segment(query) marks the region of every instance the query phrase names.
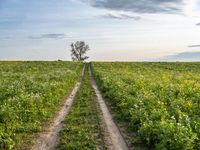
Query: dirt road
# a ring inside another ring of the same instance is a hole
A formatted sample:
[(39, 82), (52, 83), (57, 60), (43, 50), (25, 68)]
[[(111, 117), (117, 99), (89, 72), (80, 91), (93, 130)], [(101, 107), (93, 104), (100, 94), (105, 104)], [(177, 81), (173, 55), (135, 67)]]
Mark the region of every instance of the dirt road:
[(105, 124), (105, 135), (107, 139), (108, 140), (104, 142), (108, 144), (108, 149), (111, 150), (128, 150), (128, 147), (117, 126), (114, 122), (112, 117), (107, 107), (99, 90), (92, 74), (90, 69), (90, 75), (91, 83), (97, 97), (97, 100), (99, 104), (101, 112), (102, 112), (102, 117), (103, 121)]
[(65, 100), (65, 102), (62, 106), (60, 110), (52, 122), (44, 131), (40, 133), (35, 143), (31, 149), (32, 150), (52, 150), (56, 149), (57, 145), (58, 145), (59, 137), (59, 133), (63, 125), (63, 123), (62, 123), (64, 120), (69, 111), (74, 99), (76, 94), (80, 87), (82, 80), (83, 75), (85, 70), (85, 65), (84, 67), (81, 76), (81, 77), (80, 81), (77, 82), (69, 97)]

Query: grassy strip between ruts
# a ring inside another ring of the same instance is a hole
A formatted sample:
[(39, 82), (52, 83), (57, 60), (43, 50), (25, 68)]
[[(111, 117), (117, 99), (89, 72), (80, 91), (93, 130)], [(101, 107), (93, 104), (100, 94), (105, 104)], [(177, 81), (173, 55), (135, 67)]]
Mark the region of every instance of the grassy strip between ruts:
[(70, 111), (64, 122), (64, 124), (63, 128), (60, 133), (60, 138), (59, 149), (83, 149), (105, 149), (103, 141), (103, 137), (101, 129), (101, 120), (99, 114), (97, 102), (96, 103), (94, 92), (92, 88), (90, 83), (88, 69), (88, 65), (86, 65), (86, 68), (82, 83), (80, 88), (75, 98), (74, 103), (72, 106)]

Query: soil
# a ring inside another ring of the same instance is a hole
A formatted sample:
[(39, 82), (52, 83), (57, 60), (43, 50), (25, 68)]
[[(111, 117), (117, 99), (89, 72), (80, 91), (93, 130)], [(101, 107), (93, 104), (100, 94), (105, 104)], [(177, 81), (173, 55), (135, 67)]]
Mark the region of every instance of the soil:
[(82, 81), (83, 73), (84, 75), (85, 66), (84, 68), (81, 75), (81, 80), (77, 82), (69, 97), (66, 99), (60, 110), (50, 125), (44, 129), (44, 131), (40, 133), (39, 134), (31, 149), (32, 150), (54, 150), (58, 146), (59, 138), (59, 133), (63, 125), (63, 123), (62, 123), (64, 120), (69, 111), (74, 99), (76, 94), (80, 87)]
[[(66, 99), (60, 110), (50, 125), (44, 129), (44, 131), (40, 133), (39, 134), (31, 149), (32, 150), (54, 150), (57, 148), (59, 140), (59, 133), (62, 128), (63, 124), (63, 122), (69, 111), (71, 106), (72, 106), (75, 96), (80, 87), (85, 69), (85, 66), (84, 68), (81, 76), (81, 80), (77, 82), (69, 97)], [(96, 95), (97, 102), (99, 106), (100, 111), (100, 115), (102, 119), (102, 125), (103, 135), (105, 143), (105, 147), (110, 150), (127, 150), (129, 149), (127, 144), (118, 127), (114, 122), (111, 114), (99, 90), (92, 74), (90, 70), (90, 76), (91, 84), (93, 88)]]
[(119, 128), (117, 126), (114, 122), (112, 116), (109, 111), (108, 107), (106, 105), (105, 101), (104, 101), (102, 96), (99, 90), (92, 74), (90, 69), (90, 75), (91, 83), (96, 95), (98, 103), (99, 103), (100, 108), (103, 121), (105, 125), (104, 126), (104, 130), (105, 140), (106, 140), (105, 142), (109, 150), (127, 150), (129, 149), (126, 142), (123, 137), (121, 133), (120, 132)]

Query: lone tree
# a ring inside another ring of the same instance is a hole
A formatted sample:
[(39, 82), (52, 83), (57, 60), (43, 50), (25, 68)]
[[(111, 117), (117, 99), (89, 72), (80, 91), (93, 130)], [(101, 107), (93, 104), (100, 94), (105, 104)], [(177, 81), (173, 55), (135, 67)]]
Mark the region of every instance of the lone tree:
[(73, 61), (83, 61), (89, 58), (90, 57), (86, 56), (85, 55), (88, 50), (90, 50), (89, 45), (88, 45), (83, 41), (77, 41), (76, 43), (72, 43), (71, 46), (71, 56)]

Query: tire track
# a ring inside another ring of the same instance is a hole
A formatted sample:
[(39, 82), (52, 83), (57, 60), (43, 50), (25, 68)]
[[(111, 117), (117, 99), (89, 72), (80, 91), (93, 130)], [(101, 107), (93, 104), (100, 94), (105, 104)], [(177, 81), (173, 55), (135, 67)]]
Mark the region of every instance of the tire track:
[(105, 137), (107, 141), (105, 143), (109, 144), (107, 146), (109, 150), (127, 150), (129, 149), (126, 142), (125, 141), (123, 137), (120, 132), (120, 131), (117, 126), (114, 122), (112, 117), (107, 107), (99, 90), (93, 76), (91, 72), (91, 66), (89, 69), (91, 83), (97, 97), (97, 100), (99, 104), (102, 115), (103, 122), (105, 123)]
[(39, 133), (39, 137), (38, 138), (32, 147), (31, 150), (52, 150), (56, 149), (57, 145), (58, 145), (59, 137), (59, 132), (61, 129), (63, 125), (63, 123), (62, 123), (64, 120), (69, 111), (74, 99), (76, 94), (80, 87), (85, 70), (85, 65), (84, 65), (80, 80), (77, 82), (69, 97), (65, 100), (65, 102), (62, 106), (60, 110), (57, 115), (52, 122), (43, 132)]

